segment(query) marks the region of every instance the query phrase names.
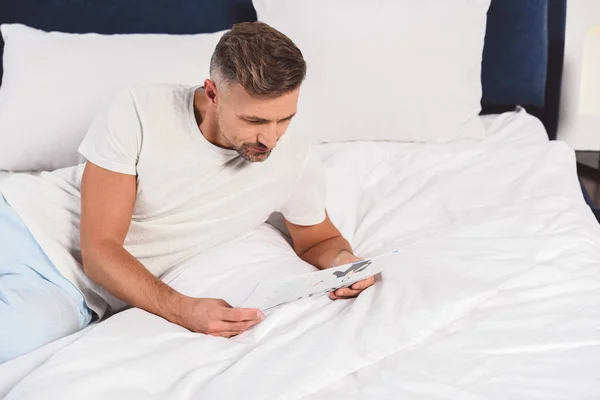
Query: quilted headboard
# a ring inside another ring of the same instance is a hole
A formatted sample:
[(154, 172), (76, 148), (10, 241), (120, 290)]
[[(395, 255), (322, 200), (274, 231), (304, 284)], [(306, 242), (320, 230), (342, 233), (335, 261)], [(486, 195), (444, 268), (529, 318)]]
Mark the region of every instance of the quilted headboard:
[[(566, 0), (493, 0), (488, 15), (488, 24), (482, 70), (483, 98), (482, 102), (484, 113), (497, 112), (523, 105), (543, 121), (552, 140), (556, 137), (556, 132), (562, 72), (566, 8)], [(1, 0), (0, 5), (0, 23), (17, 22), (41, 29), (80, 33), (93, 32), (108, 34), (115, 33), (162, 33), (179, 34), (212, 32), (229, 28), (236, 22), (257, 20), (251, 0), (44, 0)], [(3, 45), (0, 39), (0, 51)]]

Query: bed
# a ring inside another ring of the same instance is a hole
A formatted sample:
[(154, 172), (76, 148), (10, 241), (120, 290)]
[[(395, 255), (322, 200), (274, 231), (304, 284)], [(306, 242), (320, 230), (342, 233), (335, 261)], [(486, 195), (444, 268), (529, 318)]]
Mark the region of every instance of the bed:
[[(230, 399), (246, 398), (267, 399), (395, 398), (420, 399), (600, 399), (600, 227), (584, 200), (577, 179), (574, 152), (563, 143), (549, 140), (556, 115), (554, 93), (561, 76), (556, 65), (564, 2), (542, 2), (520, 14), (505, 0), (494, 0), (488, 19), (522, 16), (529, 30), (491, 31), (507, 24), (489, 23), (484, 54), (500, 55), (489, 46), (504, 46), (504, 55), (519, 53), (507, 38), (523, 43), (522, 37), (559, 36), (543, 45), (527, 68), (487, 68), (484, 60), (484, 114), (481, 119), (486, 134), (484, 140), (456, 140), (444, 143), (416, 143), (366, 140), (319, 144), (316, 149), (326, 168), (328, 193), (327, 204), (330, 216), (360, 256), (369, 257), (400, 247), (403, 265), (384, 271), (374, 287), (353, 301), (331, 302), (325, 298), (302, 300), (272, 311), (261, 325), (232, 340), (197, 335), (138, 309), (129, 309), (17, 359), (0, 366), (0, 397), (7, 399), (199, 398)], [(297, 259), (275, 218), (242, 237), (194, 257), (161, 278), (187, 295), (223, 298), (235, 305), (263, 278), (309, 272), (313, 268)], [(214, 15), (226, 16), (227, 22), (254, 19), (249, 2), (232, 1), (224, 8), (209, 6)], [(144, 25), (128, 27), (145, 31), (221, 30), (206, 18), (204, 25)], [(113, 31), (119, 27), (65, 19), (60, 29)], [(541, 86), (532, 81), (527, 92), (513, 73), (539, 76), (540, 67), (546, 72)], [(35, 16), (22, 10), (14, 16), (33, 25)], [(38, 21), (40, 28), (51, 29), (54, 18)], [(74, 7), (68, 12), (85, 14), (96, 9)], [(534, 15), (541, 21), (535, 30), (527, 17)], [(194, 268), (199, 265), (219, 265), (219, 269)]]

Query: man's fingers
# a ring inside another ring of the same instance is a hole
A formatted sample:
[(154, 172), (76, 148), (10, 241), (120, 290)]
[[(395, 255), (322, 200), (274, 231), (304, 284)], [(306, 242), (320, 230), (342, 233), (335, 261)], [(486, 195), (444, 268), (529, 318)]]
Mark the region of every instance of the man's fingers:
[(375, 277), (369, 277), (369, 278), (359, 281), (355, 283), (348, 288), (341, 288), (331, 292), (329, 297), (333, 300), (343, 298), (350, 298), (358, 296), (362, 291), (371, 286), (375, 283)]
[(235, 322), (219, 321), (213, 321), (208, 325), (207, 333), (213, 335), (221, 333), (225, 333), (232, 332), (238, 334), (243, 332), (247, 330), (251, 327), (261, 322), (256, 320), (254, 321)]
[(257, 321), (254, 321), (250, 322), (235, 322), (231, 323), (225, 322), (224, 325), (224, 330), (234, 332), (241, 333), (247, 330), (254, 325), (255, 325), (259, 322)]
[(374, 277), (370, 277), (366, 279), (355, 283), (351, 286), (352, 289), (357, 290), (363, 290), (371, 286), (375, 283), (375, 279)]
[(335, 296), (340, 298), (344, 298), (355, 297), (359, 295), (362, 291), (363, 290), (356, 290), (348, 288), (342, 288), (344, 289), (339, 289), (334, 292)]
[(265, 318), (261, 311), (257, 309), (231, 308), (222, 308), (215, 317), (220, 320), (230, 322), (256, 321), (260, 321)]
[(239, 332), (218, 332), (214, 333), (211, 333), (208, 335), (218, 337), (230, 338), (239, 334)]
[(346, 299), (356, 297), (363, 291), (361, 290), (354, 290), (346, 288), (345, 288), (330, 292), (329, 297), (329, 298), (333, 300), (342, 299)]
[(222, 299), (214, 299), (218, 305), (220, 305), (227, 308), (232, 308), (232, 306), (224, 300)]

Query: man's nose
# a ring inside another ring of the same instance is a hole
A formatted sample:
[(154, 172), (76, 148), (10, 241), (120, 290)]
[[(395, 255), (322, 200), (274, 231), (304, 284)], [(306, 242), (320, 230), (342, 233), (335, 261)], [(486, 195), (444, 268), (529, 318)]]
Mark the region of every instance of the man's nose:
[(263, 132), (259, 137), (259, 141), (270, 149), (274, 148), (277, 142), (278, 137), (277, 132), (277, 128), (276, 124), (272, 124), (272, 125), (267, 126), (265, 130)]

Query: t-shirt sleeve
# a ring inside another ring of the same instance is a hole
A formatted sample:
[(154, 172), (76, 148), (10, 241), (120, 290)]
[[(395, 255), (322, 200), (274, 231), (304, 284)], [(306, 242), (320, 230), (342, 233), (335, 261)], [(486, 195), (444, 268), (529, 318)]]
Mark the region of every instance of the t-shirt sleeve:
[(105, 110), (99, 113), (94, 119), (87, 133), (77, 151), (89, 161), (105, 169), (120, 173), (132, 175), (137, 175), (137, 164), (141, 147), (141, 126), (135, 102), (129, 90), (124, 90), (115, 97)]
[(325, 220), (326, 196), (324, 166), (318, 157), (310, 150), (296, 183), (287, 201), (280, 211), (286, 220), (296, 225), (307, 226), (319, 224)]

